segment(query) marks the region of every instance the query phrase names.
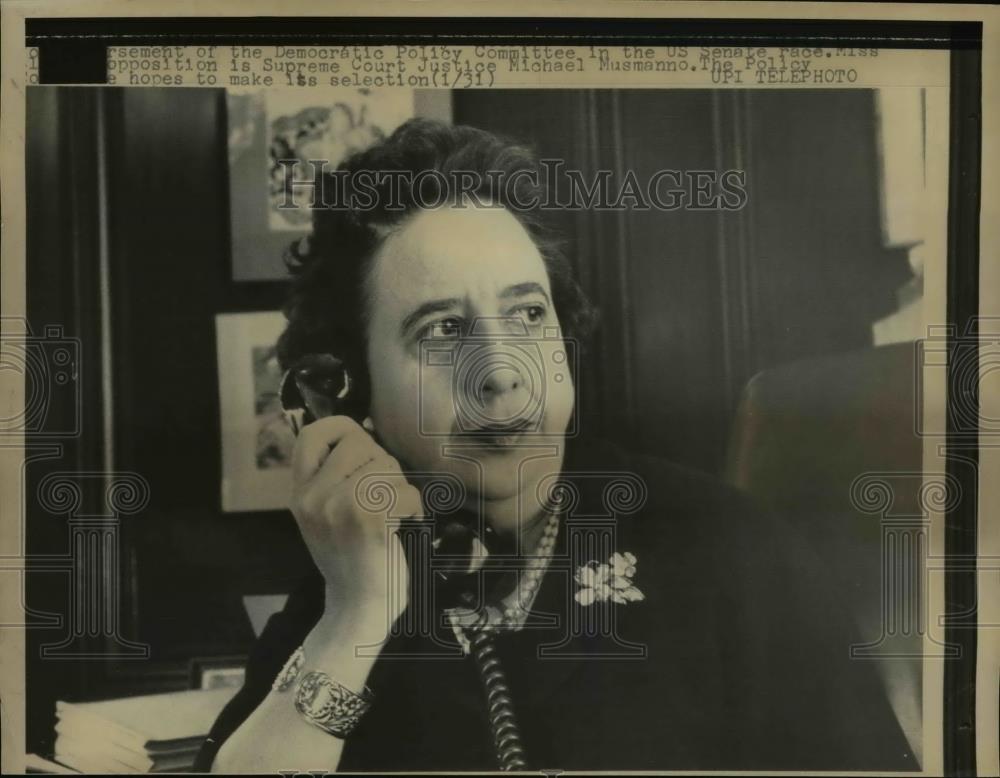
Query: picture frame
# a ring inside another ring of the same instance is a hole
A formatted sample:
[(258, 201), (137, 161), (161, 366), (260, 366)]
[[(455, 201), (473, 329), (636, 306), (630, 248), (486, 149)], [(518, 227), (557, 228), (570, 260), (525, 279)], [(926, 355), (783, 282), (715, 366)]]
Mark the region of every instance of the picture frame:
[(407, 119), (417, 116), (451, 121), (451, 104), (448, 90), (417, 89), (377, 90), (362, 88), (290, 89), (226, 89), (227, 136), (232, 280), (237, 282), (286, 280), (287, 272), (283, 259), (290, 246), (308, 235), (311, 225), (310, 193), (300, 185), (291, 190), (291, 182), (310, 181), (315, 167), (306, 160), (325, 160), (325, 170), (332, 170), (349, 155), (388, 135)]
[(220, 403), (222, 472), (221, 485), (221, 504), (223, 512), (241, 512), (285, 509), (291, 484), (290, 455), (295, 436), (281, 413), (277, 392), (282, 376), (276, 359), (275, 344), (285, 324), (283, 315), (276, 311), (259, 312), (217, 314), (216, 325)]

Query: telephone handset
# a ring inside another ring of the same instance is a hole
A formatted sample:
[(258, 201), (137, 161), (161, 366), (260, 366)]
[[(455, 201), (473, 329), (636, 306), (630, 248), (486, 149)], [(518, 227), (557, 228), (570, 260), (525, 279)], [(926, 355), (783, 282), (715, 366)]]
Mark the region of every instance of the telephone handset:
[[(366, 414), (366, 408), (360, 407), (353, 393), (354, 385), (347, 367), (343, 361), (331, 354), (309, 354), (301, 359), (284, 374), (279, 390), (279, 399), (285, 416), (296, 435), (306, 425), (318, 419), (334, 415), (346, 415), (360, 422)], [(433, 536), (434, 552), (438, 558), (434, 566), (438, 603), (459, 604), (458, 598), (466, 591), (469, 582), (463, 580), (468, 569), (468, 561), (473, 554), (476, 535), (467, 523), (452, 519), (435, 523)], [(463, 560), (449, 566), (448, 560)]]
[[(359, 408), (352, 394), (352, 380), (344, 362), (331, 354), (312, 354), (303, 358), (284, 374), (279, 391), (279, 399), (286, 418), (296, 434), (308, 423), (327, 416), (343, 414), (360, 421), (366, 409)], [(471, 652), (480, 674), (486, 698), (489, 722), (499, 768), (505, 771), (527, 769), (525, 753), (507, 681), (494, 645), (494, 632), (482, 628), (471, 634)], [(434, 579), (437, 586), (437, 603), (469, 604), (458, 598), (467, 593), (470, 576), (464, 560), (470, 559), (476, 537), (470, 526), (457, 520), (435, 522), (433, 541), (434, 554), (462, 558), (461, 569), (448, 569), (435, 563)]]

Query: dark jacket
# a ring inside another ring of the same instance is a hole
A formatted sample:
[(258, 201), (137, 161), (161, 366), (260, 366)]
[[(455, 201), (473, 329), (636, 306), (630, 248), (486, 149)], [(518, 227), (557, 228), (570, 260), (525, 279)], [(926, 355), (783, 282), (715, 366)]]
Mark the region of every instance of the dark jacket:
[[(553, 562), (541, 585), (533, 612), (549, 616), (551, 624), (501, 636), (496, 642), (510, 685), (531, 768), (575, 770), (910, 770), (919, 769), (871, 665), (850, 658), (849, 647), (858, 641), (815, 555), (790, 531), (723, 484), (656, 459), (630, 455), (612, 446), (574, 440), (569, 446), (563, 476), (575, 495), (562, 527)], [(369, 679), (376, 703), (345, 744), (340, 770), (496, 770), (479, 673), (470, 657), (460, 654), (449, 626), (435, 620), (435, 637), (398, 635), (389, 640)], [(323, 581), (314, 571), (268, 624), (250, 656), (244, 688), (220, 715), (200, 756), (199, 767), (207, 771), (219, 746), (265, 697), (276, 674), (322, 614)], [(586, 561), (607, 562), (612, 551), (633, 553), (637, 560), (633, 582), (644, 595), (643, 601), (579, 603), (574, 573)]]

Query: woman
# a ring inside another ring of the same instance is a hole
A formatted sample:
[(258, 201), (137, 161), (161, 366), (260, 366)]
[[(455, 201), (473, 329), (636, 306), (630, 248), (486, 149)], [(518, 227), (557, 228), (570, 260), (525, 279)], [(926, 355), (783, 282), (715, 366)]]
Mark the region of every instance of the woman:
[[(258, 641), (247, 668), (246, 685), (218, 719), (198, 762), (217, 771), (589, 769), (913, 769), (908, 746), (869, 666), (849, 660), (850, 631), (807, 549), (728, 488), (704, 476), (586, 439), (587, 419), (574, 419), (573, 364), (592, 314), (538, 212), (536, 163), (527, 151), (479, 130), (413, 119), (383, 142), (343, 163), (336, 180), (338, 206), (316, 211), (309, 249), (296, 257), (297, 275), (278, 352), (286, 369), (311, 354), (334, 354), (348, 366), (350, 401), (341, 412), (304, 426), (295, 445), (291, 507), (316, 565)], [(393, 176), (360, 184), (362, 171), (395, 171)], [(373, 484), (392, 491), (388, 502), (369, 499)], [(433, 479), (453, 489), (446, 499), (430, 494)], [(387, 531), (386, 517), (407, 521), (405, 533)], [(411, 543), (431, 530), (434, 550)], [(457, 536), (462, 556), (443, 556)]]

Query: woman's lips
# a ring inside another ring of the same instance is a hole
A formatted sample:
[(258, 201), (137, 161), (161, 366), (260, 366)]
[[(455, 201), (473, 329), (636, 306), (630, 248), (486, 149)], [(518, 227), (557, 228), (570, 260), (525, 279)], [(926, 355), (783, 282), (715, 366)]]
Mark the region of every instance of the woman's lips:
[(527, 422), (519, 424), (484, 428), (470, 433), (466, 433), (462, 437), (480, 444), (489, 449), (502, 450), (507, 449), (521, 442), (525, 437), (527, 432), (533, 428), (532, 424)]
[(486, 447), (500, 450), (508, 448), (519, 442), (523, 437), (523, 433), (516, 433), (512, 434), (505, 434), (473, 435), (472, 440)]

